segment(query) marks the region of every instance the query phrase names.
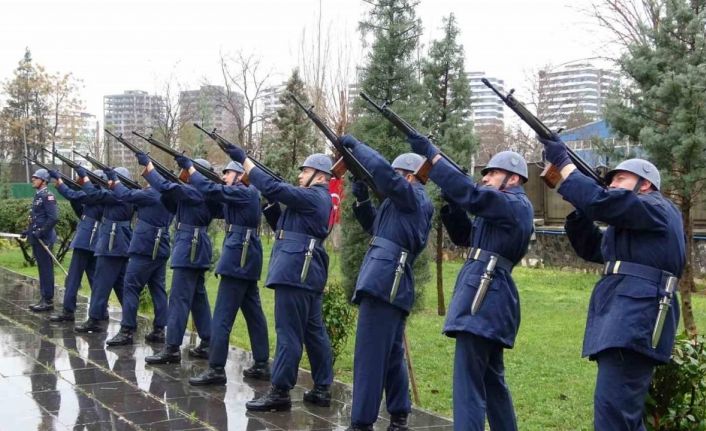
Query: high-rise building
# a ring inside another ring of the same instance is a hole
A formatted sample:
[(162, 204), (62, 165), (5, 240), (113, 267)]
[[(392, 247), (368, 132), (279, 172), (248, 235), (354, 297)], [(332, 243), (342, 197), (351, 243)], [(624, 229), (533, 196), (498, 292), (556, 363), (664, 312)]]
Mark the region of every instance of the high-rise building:
[(491, 89), (481, 82), (481, 78), (486, 78), (492, 85), (502, 92), (505, 92), (505, 87), (504, 80), (490, 76), (486, 76), (485, 72), (474, 72), (467, 73), (471, 90), (471, 98), (472, 118), (474, 126), (477, 132), (486, 127), (504, 128), (504, 103)]
[(262, 114), (266, 122), (270, 122), (272, 118), (274, 118), (276, 111), (284, 105), (281, 103), (280, 98), (286, 87), (286, 82), (281, 83), (281, 84), (269, 86), (263, 90), (260, 101)]
[[(152, 130), (157, 124), (157, 120), (165, 115), (164, 99), (158, 95), (149, 95), (146, 91), (136, 90), (130, 90), (121, 94), (104, 96), (104, 124), (105, 128), (116, 134), (122, 134), (129, 138), (132, 131), (150, 134)], [(132, 154), (123, 146), (107, 135), (105, 139), (107, 162), (115, 166), (124, 165), (133, 160)]]
[(539, 72), (538, 89), (538, 115), (547, 126), (553, 129), (575, 127), (596, 120), (600, 118), (608, 96), (613, 88), (619, 83), (619, 74), (613, 70), (601, 68), (586, 60), (579, 60)]
[[(62, 116), (57, 132), (55, 143), (55, 148), (57, 152), (66, 157), (83, 162), (83, 158), (74, 155), (73, 150), (83, 154), (89, 153), (93, 156), (100, 156), (96, 147), (98, 140), (98, 122), (96, 116), (92, 114), (83, 112), (72, 112)], [(60, 161), (55, 161), (60, 164)]]
[(179, 96), (180, 120), (185, 123), (194, 122), (198, 123), (208, 130), (214, 128), (223, 131), (231, 132), (238, 129), (238, 117), (241, 122), (244, 117), (244, 97), (238, 93), (227, 95), (223, 86), (205, 85), (196, 90), (181, 91)]

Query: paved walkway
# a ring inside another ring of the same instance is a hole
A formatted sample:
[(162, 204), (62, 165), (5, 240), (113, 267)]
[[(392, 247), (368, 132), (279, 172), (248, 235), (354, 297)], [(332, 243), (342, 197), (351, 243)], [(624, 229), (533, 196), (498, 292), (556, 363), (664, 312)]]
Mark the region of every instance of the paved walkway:
[[(186, 379), (208, 366), (205, 360), (191, 360), (184, 354), (180, 365), (147, 366), (143, 358), (160, 349), (143, 343), (144, 328), (149, 326), (145, 320), (140, 321), (141, 330), (135, 336), (136, 345), (127, 347), (105, 347), (105, 340), (119, 331), (119, 310), (111, 310), (111, 320), (106, 325), (108, 331), (98, 334), (81, 335), (73, 333), (73, 323), (54, 324), (47, 321), (47, 314), (39, 315), (29, 312), (27, 308), (39, 294), (36, 281), (0, 268), (0, 395), (0, 430), (113, 430), (344, 430), (350, 422), (350, 386), (335, 382), (332, 388), (334, 400), (330, 408), (313, 407), (301, 402), (303, 392), (312, 385), (309, 373), (300, 370), (299, 385), (292, 391), (293, 407), (290, 412), (272, 413), (247, 413), (245, 402), (266, 391), (270, 385), (266, 382), (243, 380), (241, 372), (251, 361), (249, 352), (231, 348), (227, 367), (228, 385), (218, 387), (192, 388)], [(410, 415), (410, 424), (413, 430), (445, 431), (453, 429), (449, 420), (416, 410)], [(376, 425), (376, 430), (385, 430), (389, 423), (384, 413)], [(86, 300), (81, 298), (77, 316), (85, 316)]]

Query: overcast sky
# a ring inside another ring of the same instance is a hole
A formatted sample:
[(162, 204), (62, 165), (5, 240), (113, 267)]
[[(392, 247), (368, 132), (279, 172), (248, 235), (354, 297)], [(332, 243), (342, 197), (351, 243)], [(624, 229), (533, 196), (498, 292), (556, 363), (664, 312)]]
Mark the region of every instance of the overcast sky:
[[(102, 95), (120, 93), (133, 88), (157, 93), (163, 82), (172, 74), (195, 89), (205, 80), (218, 84), (220, 78), (218, 63), (220, 53), (234, 53), (240, 50), (260, 56), (264, 65), (276, 72), (272, 84), (283, 81), (298, 61), (303, 30), (313, 31), (321, 4), (323, 25), (330, 28), (331, 39), (349, 42), (354, 58), (361, 58), (362, 50), (357, 25), (370, 6), (360, 0), (206, 0), (124, 0), (120, 1), (0, 0), (0, 81), (10, 78), (26, 47), (30, 48), (35, 61), (53, 72), (72, 72), (83, 81), (82, 95), (88, 110), (102, 120)], [(506, 80), (507, 85), (523, 88), (527, 74), (546, 64), (556, 65), (572, 60), (603, 55), (605, 38), (593, 19), (585, 12), (591, 5), (592, 0), (421, 0), (417, 10), (425, 31), (422, 41), (426, 47), (438, 35), (442, 17), (453, 11), (457, 16), (465, 49), (468, 70), (481, 70)]]

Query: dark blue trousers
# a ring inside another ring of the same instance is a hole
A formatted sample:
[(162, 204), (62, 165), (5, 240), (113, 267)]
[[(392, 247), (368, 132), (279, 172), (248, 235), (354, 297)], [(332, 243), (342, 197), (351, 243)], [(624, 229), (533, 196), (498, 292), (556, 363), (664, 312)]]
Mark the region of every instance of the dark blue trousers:
[(122, 318), (121, 325), (133, 329), (137, 328), (137, 315), (140, 295), (145, 285), (149, 288), (154, 310), (154, 318), (153, 327), (162, 329), (167, 323), (167, 298), (165, 281), (167, 260), (166, 258), (152, 260), (151, 257), (140, 255), (132, 255), (129, 259), (126, 270), (123, 289)]
[(503, 345), (489, 339), (464, 332), (459, 332), (456, 336), (456, 344), (454, 364), (453, 390), (454, 430), (459, 431), (484, 431), (486, 415), (491, 431), (517, 431), (516, 418), (509, 389), (505, 382), (504, 372)]
[(404, 344), (403, 339), (406, 321), (405, 313), (400, 309), (388, 303), (367, 295), (362, 298), (359, 308), (354, 361), (353, 394), (351, 417), (351, 424), (360, 426), (371, 425), (377, 420), (380, 404), (384, 390), (386, 398), (387, 409), (390, 414), (402, 414), (411, 412), (408, 374), (404, 354)]
[(190, 311), (192, 312), (194, 321), (199, 337), (207, 342), (211, 337), (211, 313), (206, 290), (204, 273), (207, 269), (173, 268), (172, 281), (168, 304), (167, 334), (166, 339), (167, 344), (175, 346), (181, 346), (186, 328)]
[(91, 294), (89, 312), (89, 317), (98, 320), (103, 319), (107, 315), (108, 301), (112, 289), (115, 293), (121, 305), (123, 301), (123, 286), (125, 273), (128, 257), (98, 256), (96, 260), (93, 289)]
[(267, 322), (262, 309), (257, 282), (239, 279), (221, 275), (212, 323), (211, 338), (209, 354), (209, 367), (224, 367), (227, 359), (230, 335), (238, 310), (241, 308), (247, 325), (254, 361), (265, 362), (269, 357), (269, 346)]
[(644, 431), (645, 427), (643, 421), (644, 405), (651, 381), (655, 365), (654, 361), (636, 352), (625, 349), (609, 349), (599, 353), (596, 357), (598, 369), (594, 399), (594, 427), (596, 431)]
[[(54, 292), (54, 282), (53, 261), (49, 253), (45, 250), (43, 246), (37, 242), (31, 244), (34, 257), (37, 264), (39, 275), (40, 291), (41, 297), (49, 300), (53, 300)], [(51, 251), (53, 244), (46, 244)]]
[(323, 323), (322, 312), (322, 306), (323, 294), (301, 288), (277, 285), (275, 289), (275, 324), (277, 337), (275, 358), (272, 367), (271, 383), (276, 387), (291, 390), (295, 385), (297, 380), (299, 364), (305, 346), (310, 362), (313, 380), (316, 385), (329, 385), (333, 382), (332, 357), (330, 341)]
[(96, 259), (92, 251), (80, 249), (73, 249), (72, 257), (65, 283), (65, 289), (63, 301), (63, 309), (72, 313), (76, 310), (77, 295), (84, 273), (86, 274), (91, 290), (93, 289), (94, 275)]

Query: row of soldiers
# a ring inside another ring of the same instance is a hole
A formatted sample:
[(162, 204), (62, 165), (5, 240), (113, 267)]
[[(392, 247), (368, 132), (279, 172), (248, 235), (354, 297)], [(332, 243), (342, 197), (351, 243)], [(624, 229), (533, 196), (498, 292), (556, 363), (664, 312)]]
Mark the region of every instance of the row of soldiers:
[[(88, 273), (92, 288), (88, 320), (75, 328), (80, 332), (101, 330), (111, 288), (124, 306), (120, 331), (108, 345), (131, 344), (139, 294), (145, 283), (150, 287), (155, 309), (154, 329), (146, 338), (151, 342), (167, 342), (162, 350), (145, 360), (152, 364), (177, 362), (189, 311), (193, 316), (201, 342), (188, 354), (209, 359), (209, 369), (189, 380), (192, 385), (224, 384), (228, 339), (237, 310), (242, 308), (249, 331), (255, 363), (244, 375), (272, 381), (269, 392), (246, 403), (248, 411), (289, 410), (301, 354), (306, 347), (315, 386), (304, 394), (304, 402), (329, 407), (333, 377), (331, 347), (322, 319), (322, 296), (328, 273), (328, 256), (324, 247), (332, 204), (328, 189), (333, 161), (324, 154), (313, 154), (303, 162), (296, 186), (279, 181), (257, 167), (242, 148), (232, 145), (225, 148), (233, 161), (223, 170), (225, 185), (215, 184), (196, 171), (191, 160), (179, 155), (175, 162), (189, 174), (188, 184), (171, 182), (159, 175), (146, 154), (136, 154), (150, 188), (131, 190), (122, 185), (114, 169), (105, 171), (109, 189), (95, 188), (80, 168), (76, 171), (83, 184), (81, 191), (70, 191), (53, 172), (36, 172), (32, 182), (38, 190), (29, 235), (53, 243), (52, 199), (44, 187), (50, 176), (56, 179), (58, 191), (71, 201), (80, 218), (62, 312), (51, 317), (55, 321), (74, 321), (75, 295), (83, 272)], [(517, 430), (517, 422), (505, 375), (503, 352), (514, 345), (520, 322), (519, 293), (510, 273), (526, 253), (533, 227), (533, 209), (522, 186), (528, 180), (527, 163), (517, 152), (503, 151), (491, 158), (478, 183), (454, 167), (427, 138), (417, 134), (407, 137), (413, 152), (402, 154), (390, 163), (372, 148), (347, 134), (340, 141), (370, 174), (381, 204), (375, 206), (365, 181), (356, 180), (352, 185), (354, 215), (372, 239), (358, 275), (353, 301), (359, 308), (355, 347), (351, 430), (373, 430), (384, 393), (391, 431), (406, 430), (411, 409), (403, 343), (406, 319), (414, 301), (413, 263), (426, 246), (434, 208), (417, 173), (425, 162), (433, 164), (429, 176), (441, 189), (446, 202), (440, 215), (453, 243), (470, 248), (467, 260), (459, 273), (443, 331), (456, 342), (453, 375), (454, 430), (483, 431), (487, 420), (492, 430)], [(686, 255), (680, 212), (660, 192), (660, 172), (649, 162), (638, 158), (625, 161), (609, 172), (605, 188), (577, 170), (558, 136), (542, 140), (548, 159), (564, 178), (558, 192), (576, 208), (566, 219), (566, 232), (579, 257), (606, 265), (590, 299), (583, 354), (598, 363), (593, 420), (597, 430), (642, 430), (644, 402), (655, 366), (669, 360), (679, 316), (677, 303), (669, 312), (661, 336), (653, 347), (651, 333), (667, 284), (681, 275)], [(276, 353), (269, 369), (268, 335), (257, 286), (262, 264), (262, 250), (256, 227), (261, 217), (260, 194), (268, 200), (263, 215), (276, 232), (265, 285), (275, 290)], [(211, 260), (211, 244), (206, 229), (213, 218), (225, 218), (226, 236), (216, 272), (221, 278), (212, 320), (203, 278)], [(164, 274), (170, 251), (169, 225), (176, 221), (171, 257), (173, 276), (168, 306), (164, 289)], [(51, 309), (53, 282), (41, 279), (42, 300), (32, 307), (36, 312)], [(47, 261), (41, 257), (42, 248), (34, 247), (42, 278)], [(137, 210), (137, 224), (131, 230), (132, 211)], [(595, 222), (607, 225), (602, 231)]]

